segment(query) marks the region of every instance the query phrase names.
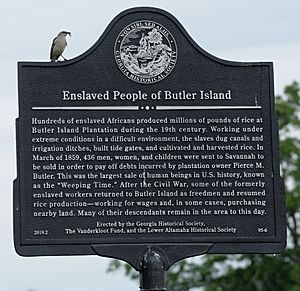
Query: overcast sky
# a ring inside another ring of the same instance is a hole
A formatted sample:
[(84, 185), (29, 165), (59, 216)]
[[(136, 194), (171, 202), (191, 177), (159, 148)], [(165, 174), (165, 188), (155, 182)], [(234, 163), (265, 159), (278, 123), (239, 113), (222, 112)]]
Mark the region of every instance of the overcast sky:
[(128, 8), (138, 6), (152, 6), (165, 9), (174, 15), (198, 44), (210, 53), (220, 58), (239, 61), (273, 61), (275, 70), (275, 94), (282, 94), (284, 86), (295, 80), (300, 81), (300, 16), (300, 0), (225, 0), (184, 0), (137, 1), (132, 0), (108, 1), (65, 1), (61, 0), (43, 1), (32, 1), (0, 0), (0, 89), (1, 147), (0, 180), (1, 184), (0, 217), (0, 291), (26, 291), (31, 288), (38, 291), (94, 291), (98, 290), (113, 291), (131, 291), (138, 290), (138, 284), (130, 281), (121, 274), (110, 275), (105, 272), (109, 259), (89, 256), (77, 257), (54, 257), (24, 258), (17, 256), (13, 248), (12, 225), (12, 182), (16, 175), (15, 140), (15, 119), (18, 115), (17, 98), (17, 61), (48, 61), (51, 42), (59, 31), (66, 30), (73, 32), (64, 56), (70, 59), (83, 53), (95, 43), (111, 20), (120, 12)]

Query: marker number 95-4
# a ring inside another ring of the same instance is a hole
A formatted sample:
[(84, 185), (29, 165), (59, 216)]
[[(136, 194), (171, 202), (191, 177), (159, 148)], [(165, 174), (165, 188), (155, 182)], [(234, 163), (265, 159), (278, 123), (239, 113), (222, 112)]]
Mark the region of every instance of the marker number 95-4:
[(268, 228), (266, 227), (261, 227), (256, 230), (260, 233), (267, 233), (268, 232)]

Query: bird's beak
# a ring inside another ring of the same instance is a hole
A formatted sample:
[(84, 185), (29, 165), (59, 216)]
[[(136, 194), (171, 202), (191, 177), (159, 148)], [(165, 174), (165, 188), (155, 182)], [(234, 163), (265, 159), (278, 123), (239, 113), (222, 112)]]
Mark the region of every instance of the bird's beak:
[(68, 32), (68, 33), (71, 38), (71, 32)]

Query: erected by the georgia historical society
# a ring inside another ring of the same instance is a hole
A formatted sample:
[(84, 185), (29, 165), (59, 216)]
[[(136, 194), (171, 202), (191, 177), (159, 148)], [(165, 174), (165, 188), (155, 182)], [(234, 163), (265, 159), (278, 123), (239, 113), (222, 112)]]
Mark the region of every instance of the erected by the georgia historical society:
[(18, 63), (19, 101), (19, 116), (17, 123), (18, 176), (14, 185), (15, 246), (20, 255), (96, 254), (97, 247), (112, 245), (116, 246), (180, 245), (188, 249), (190, 245), (207, 245), (206, 253), (276, 253), (285, 248), (285, 216), (283, 184), (279, 172), (277, 123), (275, 118), (272, 62), (232, 62), (219, 59), (202, 50), (190, 37), (176, 19), (165, 11), (152, 8), (136, 8), (124, 12), (115, 18), (95, 45), (81, 56), (61, 63), (23, 62)]

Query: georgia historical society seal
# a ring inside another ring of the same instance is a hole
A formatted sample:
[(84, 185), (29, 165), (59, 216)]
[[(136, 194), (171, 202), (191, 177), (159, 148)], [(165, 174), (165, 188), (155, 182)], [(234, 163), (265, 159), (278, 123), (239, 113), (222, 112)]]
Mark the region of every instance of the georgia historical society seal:
[(157, 82), (163, 79), (169, 75), (175, 66), (177, 58), (177, 48), (175, 40), (171, 33), (163, 26), (158, 23), (151, 21), (145, 20), (132, 23), (123, 29), (119, 35), (115, 43), (115, 51), (114, 49), (116, 63), (125, 76), (138, 83), (149, 84)]

